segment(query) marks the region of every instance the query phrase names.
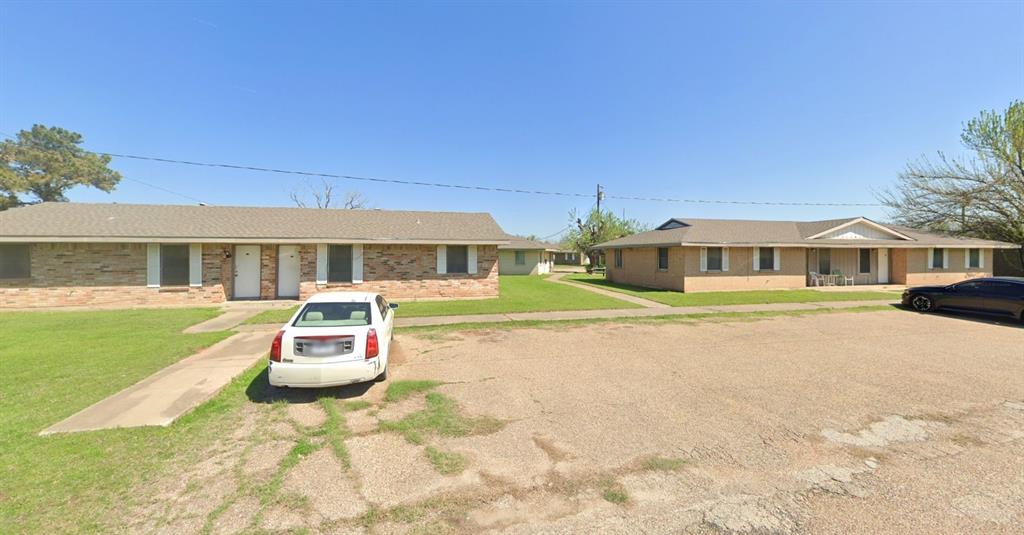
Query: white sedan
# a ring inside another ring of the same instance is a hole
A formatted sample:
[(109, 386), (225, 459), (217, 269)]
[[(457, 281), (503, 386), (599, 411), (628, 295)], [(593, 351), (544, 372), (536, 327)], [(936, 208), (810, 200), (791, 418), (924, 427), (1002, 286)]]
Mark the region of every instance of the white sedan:
[(317, 294), (308, 299), (283, 327), (272, 342), (269, 360), (269, 383), (274, 386), (313, 388), (337, 386), (387, 378), (389, 353), (393, 332), (396, 304), (389, 304), (380, 294), (356, 292), (327, 292)]

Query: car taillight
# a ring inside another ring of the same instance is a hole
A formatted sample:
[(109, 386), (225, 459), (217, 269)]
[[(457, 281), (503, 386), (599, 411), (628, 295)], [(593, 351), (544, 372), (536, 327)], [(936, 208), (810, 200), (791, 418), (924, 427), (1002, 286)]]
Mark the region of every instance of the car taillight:
[(278, 332), (273, 341), (271, 345), (270, 354), (270, 360), (276, 362), (281, 362), (282, 343), (284, 334), (284, 330)]
[(377, 334), (374, 328), (368, 330), (366, 343), (365, 360), (379, 356), (379, 344)]

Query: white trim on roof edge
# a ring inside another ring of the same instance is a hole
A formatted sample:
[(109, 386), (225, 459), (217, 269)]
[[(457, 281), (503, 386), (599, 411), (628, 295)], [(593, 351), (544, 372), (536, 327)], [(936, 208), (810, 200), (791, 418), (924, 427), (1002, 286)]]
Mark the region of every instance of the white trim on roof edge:
[[(909, 243), (897, 241), (891, 244), (863, 243), (834, 243), (830, 242), (820, 243), (800, 243), (768, 242), (762, 243), (744, 242), (715, 243), (707, 242), (691, 242), (651, 244), (603, 245), (596, 245), (591, 249), (631, 249), (665, 247), (776, 247), (814, 249), (819, 248), (828, 249), (867, 248), (872, 249), (883, 248), (906, 249), (935, 247), (958, 248), (1005, 249), (1020, 249), (1016, 244), (936, 244), (918, 241)], [(855, 240), (861, 242), (865, 240)]]
[(915, 241), (914, 239), (885, 226), (863, 217), (860, 217), (811, 236), (807, 237), (808, 240), (816, 239), (833, 232), (858, 224), (863, 224), (892, 235), (904, 240)]

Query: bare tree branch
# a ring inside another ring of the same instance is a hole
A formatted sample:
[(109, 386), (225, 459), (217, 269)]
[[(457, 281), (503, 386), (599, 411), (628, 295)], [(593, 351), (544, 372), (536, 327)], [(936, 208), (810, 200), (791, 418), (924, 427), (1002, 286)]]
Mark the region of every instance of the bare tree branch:
[(1004, 113), (986, 111), (967, 123), (961, 136), (962, 144), (974, 153), (970, 159), (949, 157), (940, 152), (935, 162), (923, 158), (908, 164), (895, 186), (878, 194), (879, 201), (887, 207), (892, 218), (907, 225), (950, 234), (1011, 242), (1024, 245), (1024, 102), (1014, 101)]
[[(288, 195), (296, 206), (304, 208), (308, 206), (306, 195), (311, 195), (316, 208), (326, 209), (336, 205), (335, 184), (325, 179), (321, 179), (320, 184), (314, 184), (305, 178), (300, 185)], [(367, 207), (367, 202), (361, 193), (354, 191), (345, 192), (345, 197), (341, 207), (345, 209), (359, 209)]]

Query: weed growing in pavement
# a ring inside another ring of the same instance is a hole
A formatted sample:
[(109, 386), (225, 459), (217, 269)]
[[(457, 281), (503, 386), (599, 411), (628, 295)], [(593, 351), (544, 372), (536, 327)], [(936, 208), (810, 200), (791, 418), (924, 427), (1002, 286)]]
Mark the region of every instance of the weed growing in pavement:
[(400, 432), (410, 443), (420, 445), (424, 443), (424, 434), (434, 434), (446, 437), (458, 437), (492, 433), (501, 429), (506, 423), (493, 417), (468, 417), (461, 415), (455, 401), (440, 393), (432, 392), (426, 395), (426, 408), (408, 415), (400, 420), (385, 420), (380, 422), (378, 428), (382, 431)]

